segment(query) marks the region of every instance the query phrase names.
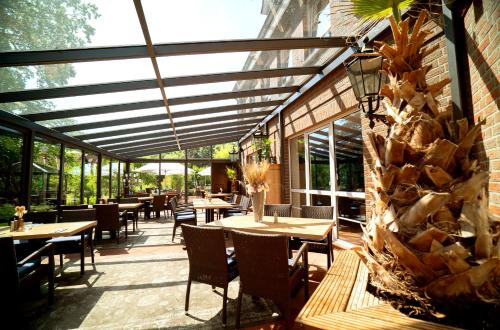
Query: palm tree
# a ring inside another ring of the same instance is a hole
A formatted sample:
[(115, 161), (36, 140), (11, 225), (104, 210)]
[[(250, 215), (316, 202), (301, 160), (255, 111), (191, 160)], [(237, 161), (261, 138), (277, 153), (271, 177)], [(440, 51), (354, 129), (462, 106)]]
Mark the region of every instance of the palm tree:
[(401, 11), (411, 6), (414, 0), (351, 0), (351, 3), (344, 8), (345, 12), (353, 14), (358, 17), (364, 19), (377, 21), (386, 17), (392, 13), (393, 16), (398, 24), (401, 20)]

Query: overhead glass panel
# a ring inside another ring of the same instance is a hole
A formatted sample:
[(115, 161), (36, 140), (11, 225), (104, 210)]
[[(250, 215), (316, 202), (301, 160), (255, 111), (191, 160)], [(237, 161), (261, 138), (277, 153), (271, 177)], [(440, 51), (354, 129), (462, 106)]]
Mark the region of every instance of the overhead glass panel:
[(148, 131), (147, 128), (152, 125), (156, 125), (163, 124), (170, 126), (169, 122), (165, 114), (166, 120), (148, 122), (144, 123), (131, 124), (118, 126), (112, 126), (103, 128), (91, 129), (87, 130), (73, 131), (65, 134), (72, 136), (83, 134), (89, 134), (107, 132), (112, 132), (116, 131), (116, 136), (118, 136), (128, 129), (144, 127), (144, 131)]
[[(33, 101), (26, 101), (0, 104), (0, 109), (10, 112), (17, 115), (24, 115), (42, 113), (57, 111), (96, 107), (127, 103), (156, 100), (161, 101), (161, 92), (157, 89), (148, 89), (144, 90), (110, 93), (98, 94), (49, 99)], [(77, 113), (82, 116), (82, 111)], [(116, 112), (120, 111), (119, 107)]]
[(60, 1), (33, 0), (35, 1), (2, 1), (3, 23), (3, 27), (7, 31), (1, 35), (5, 40), (0, 43), (0, 52), (20, 50), (24, 51), (54, 49), (64, 49), (88, 47), (139, 44), (144, 44), (144, 40), (135, 9), (132, 1), (112, 0)]

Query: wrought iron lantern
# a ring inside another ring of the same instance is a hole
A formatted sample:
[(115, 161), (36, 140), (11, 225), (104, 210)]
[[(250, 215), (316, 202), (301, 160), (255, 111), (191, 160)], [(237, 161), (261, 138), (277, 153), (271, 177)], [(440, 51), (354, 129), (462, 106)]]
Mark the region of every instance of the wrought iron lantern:
[(366, 115), (370, 121), (370, 128), (374, 127), (374, 120), (386, 122), (385, 115), (375, 114), (379, 107), (380, 101), (379, 91), (381, 87), (383, 75), (382, 71), (383, 57), (372, 49), (365, 46), (368, 39), (364, 39), (365, 44), (362, 50), (356, 49), (356, 53), (354, 53), (349, 61), (344, 63), (355, 96), (359, 103), (359, 107)]
[(254, 132), (253, 137), (253, 144), (254, 148), (257, 153), (257, 160), (260, 161), (263, 159), (266, 159), (267, 156), (265, 151), (266, 145), (265, 143), (268, 137), (268, 135), (264, 133), (262, 129), (260, 128), (259, 128)]
[(233, 144), (233, 147), (231, 151), (229, 151), (229, 155), (231, 163), (232, 162), (236, 162), (238, 159), (238, 152)]

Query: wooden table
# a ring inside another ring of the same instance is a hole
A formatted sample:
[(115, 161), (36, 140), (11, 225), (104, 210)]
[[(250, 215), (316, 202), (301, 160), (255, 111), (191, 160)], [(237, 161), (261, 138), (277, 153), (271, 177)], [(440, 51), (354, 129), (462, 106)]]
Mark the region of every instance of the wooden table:
[(343, 329), (348, 330), (359, 329), (454, 329), (443, 325), (411, 318), (393, 308), (390, 304), (379, 299), (367, 291), (368, 270), (355, 253), (347, 250), (337, 251), (334, 262), (321, 282), (302, 309), (296, 320), (304, 329)]
[(212, 198), (210, 202), (208, 199), (194, 199), (193, 202), (193, 208), (196, 209), (205, 209), (205, 217), (206, 223), (209, 223), (214, 221), (214, 210), (217, 209), (228, 209), (232, 207), (232, 205), (218, 198)]
[[(86, 231), (96, 226), (97, 221), (82, 221), (78, 222), (67, 222), (44, 224), (33, 224), (32, 230), (11, 232), (3, 230), (2, 233), (13, 237), (13, 239), (21, 240), (40, 239), (48, 239), (56, 237), (66, 237), (80, 234), (82, 243), (80, 253), (81, 260), (84, 260), (85, 251), (84, 236)], [(84, 264), (82, 261), (80, 273), (84, 275)]]
[(137, 197), (137, 198), (139, 201), (140, 202), (152, 201), (155, 198), (151, 196), (147, 196), (145, 197)]
[(220, 226), (228, 230), (238, 230), (266, 234), (284, 234), (290, 237), (296, 237), (306, 239), (317, 240), (328, 239), (328, 243), (331, 249), (332, 243), (332, 229), (335, 224), (333, 220), (323, 219), (300, 218), (288, 217), (278, 217), (278, 223), (274, 223), (274, 217), (270, 216), (263, 216), (263, 222), (255, 222), (253, 215), (245, 215), (241, 216), (233, 216), (218, 220), (209, 225)]
[(124, 211), (132, 211), (134, 215), (133, 224), (133, 231), (135, 231), (138, 226), (138, 212), (143, 203), (119, 203), (119, 210)]

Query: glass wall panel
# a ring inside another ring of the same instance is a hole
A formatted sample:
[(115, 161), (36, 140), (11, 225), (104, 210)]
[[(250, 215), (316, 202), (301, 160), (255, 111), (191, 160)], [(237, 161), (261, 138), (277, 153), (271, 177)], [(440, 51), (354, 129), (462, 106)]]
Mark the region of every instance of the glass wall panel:
[(130, 184), (130, 194), (134, 194), (138, 192), (151, 192), (158, 187), (158, 179), (160, 168), (159, 170), (160, 164), (156, 163), (130, 163), (130, 171), (131, 175)]
[(237, 142), (232, 142), (230, 143), (220, 144), (212, 146), (212, 158), (215, 159), (230, 159), (230, 154), (229, 154), (233, 149), (238, 150), (238, 147)]
[(162, 159), (180, 159), (184, 160), (185, 158), (185, 151), (183, 150), (176, 150), (178, 151), (174, 151), (166, 153), (162, 153), (161, 156)]
[(101, 198), (110, 198), (110, 159), (107, 157), (102, 157), (101, 174)]
[(81, 198), (81, 187), (82, 151), (78, 149), (65, 148), (64, 161), (64, 179), (62, 197), (62, 203), (67, 205), (71, 205), (80, 204)]
[(366, 221), (366, 211), (365, 200), (361, 199), (357, 199), (346, 197), (338, 197), (337, 203), (339, 218), (342, 220), (353, 220), (362, 221), (362, 222)]
[(300, 217), (301, 206), (306, 204), (306, 198), (307, 198), (305, 193), (292, 192), (291, 194), (292, 200), (292, 216), (295, 217)]
[(23, 137), (21, 133), (17, 131), (2, 127), (0, 127), (0, 153), (3, 157), (0, 157), (0, 225), (7, 225), (13, 218), (15, 210), (15, 205), (19, 205), (20, 201), (21, 178), (21, 174), (23, 142)]
[(31, 202), (30, 211), (44, 211), (57, 208), (57, 198), (59, 187), (60, 154), (61, 148), (60, 144), (50, 142), (38, 138), (34, 141), (31, 185)]
[(310, 189), (315, 190), (330, 190), (330, 165), (329, 148), (328, 127), (322, 129), (310, 134), (308, 144), (309, 142), (310, 171)]
[(211, 183), (210, 162), (197, 162), (195, 163), (188, 163), (188, 189), (189, 197), (203, 197), (205, 194), (205, 192), (211, 192)]
[(126, 196), (125, 189), (126, 184), (128, 184), (127, 180), (126, 179), (126, 163), (124, 162), (120, 162), (120, 173), (121, 173), (120, 177), (121, 183), (119, 186), (119, 196)]
[(116, 160), (112, 160), (111, 167), (111, 197), (113, 198), (117, 197), (117, 193), (120, 197), (121, 195), (118, 190), (119, 182), (120, 178), (119, 171), (119, 162)]
[(334, 131), (335, 151), (337, 174), (337, 191), (347, 191), (364, 192), (364, 178), (363, 155), (363, 150), (360, 113), (359, 111), (340, 119), (334, 121)]
[(211, 146), (206, 146), (202, 147), (194, 148), (187, 150), (187, 158), (190, 159), (206, 159), (211, 158)]
[(331, 196), (327, 195), (322, 195), (312, 194), (311, 197), (311, 205), (314, 206), (331, 206)]
[(173, 163), (170, 162), (166, 163), (161, 163), (161, 176), (162, 174), (161, 189), (164, 191), (175, 191), (178, 193), (183, 193), (184, 189), (185, 163)]
[(96, 204), (97, 188), (97, 164), (98, 156), (94, 153), (86, 152), (84, 159), (84, 203), (89, 204)]
[(290, 173), (291, 181), (291, 189), (306, 189), (305, 172), (305, 152), (304, 137), (300, 136), (290, 140), (290, 159), (291, 175)]

